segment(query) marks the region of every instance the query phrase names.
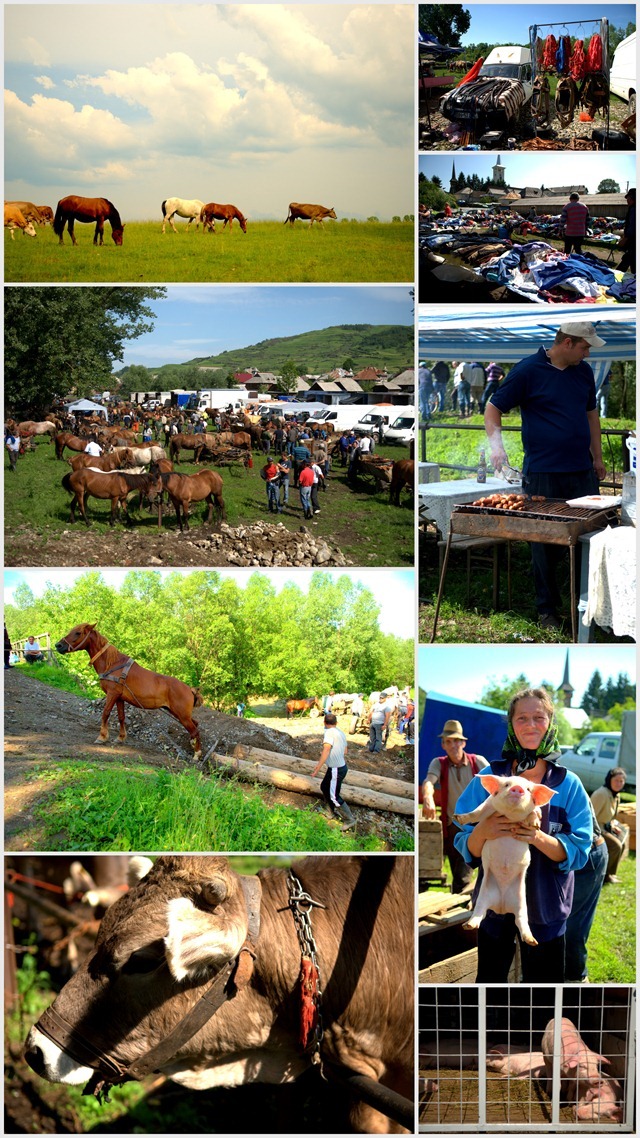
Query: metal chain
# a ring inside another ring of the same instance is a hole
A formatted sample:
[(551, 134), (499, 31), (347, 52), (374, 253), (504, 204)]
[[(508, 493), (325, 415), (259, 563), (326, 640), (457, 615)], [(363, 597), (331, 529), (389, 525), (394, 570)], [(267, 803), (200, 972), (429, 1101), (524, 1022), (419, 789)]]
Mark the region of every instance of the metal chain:
[(307, 957), (311, 960), (316, 972), (316, 988), (315, 1003), (317, 1019), (312, 1046), (311, 1063), (315, 1065), (320, 1064), (321, 1072), (324, 1078), (320, 1048), (324, 1035), (322, 1012), (322, 1000), (323, 996), (320, 967), (317, 955), (317, 947), (311, 923), (311, 907), (327, 908), (326, 906), (312, 899), (310, 895), (304, 891), (301, 882), (290, 869), (287, 880), (289, 891), (289, 905), (297, 931), (302, 955)]

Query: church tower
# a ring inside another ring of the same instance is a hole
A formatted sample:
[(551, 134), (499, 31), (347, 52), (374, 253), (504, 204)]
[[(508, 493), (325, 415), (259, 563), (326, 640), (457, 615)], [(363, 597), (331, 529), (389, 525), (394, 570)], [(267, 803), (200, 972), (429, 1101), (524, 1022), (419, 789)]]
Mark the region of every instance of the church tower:
[(567, 649), (562, 685), (557, 690), (562, 693), (562, 695), (565, 707), (570, 708), (573, 695), (575, 690), (569, 680), (569, 653)]
[(456, 177), (455, 164), (454, 160), (452, 164), (452, 169), (450, 185), (450, 193), (455, 192), (455, 185)]
[(500, 155), (498, 155), (497, 161), (492, 168), (492, 183), (498, 185), (505, 182), (504, 176), (506, 168), (501, 162)]

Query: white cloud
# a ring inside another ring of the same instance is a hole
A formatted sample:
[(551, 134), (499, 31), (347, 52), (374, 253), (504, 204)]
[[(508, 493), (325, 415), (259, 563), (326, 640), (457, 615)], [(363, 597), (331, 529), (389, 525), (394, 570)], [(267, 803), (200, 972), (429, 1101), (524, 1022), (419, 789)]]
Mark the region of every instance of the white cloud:
[(27, 62), (39, 67), (49, 67), (53, 63), (48, 49), (44, 47), (42, 43), (33, 37), (29, 36), (25, 36), (18, 40), (16, 58), (23, 62)]
[(49, 76), (45, 75), (35, 76), (35, 82), (46, 90), (50, 90), (55, 88), (56, 84)]

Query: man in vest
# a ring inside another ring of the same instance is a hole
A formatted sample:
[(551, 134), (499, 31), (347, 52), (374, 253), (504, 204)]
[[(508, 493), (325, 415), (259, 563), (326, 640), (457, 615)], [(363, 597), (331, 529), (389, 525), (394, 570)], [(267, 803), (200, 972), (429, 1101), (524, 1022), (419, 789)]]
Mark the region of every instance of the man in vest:
[(564, 253), (569, 254), (574, 249), (577, 254), (581, 253), (583, 240), (584, 241), (589, 220), (589, 211), (587, 206), (580, 202), (578, 192), (570, 193), (570, 200), (564, 207), (561, 214), (561, 223), (564, 235)]
[(452, 893), (471, 892), (473, 887), (471, 878), (473, 870), (464, 860), (454, 846), (454, 837), (460, 830), (453, 821), (457, 800), (476, 774), (490, 765), (483, 756), (466, 753), (465, 746), (468, 739), (464, 736), (461, 723), (455, 720), (447, 720), (440, 736), (445, 754), (434, 759), (430, 764), (422, 788), (422, 799), (423, 817), (428, 820), (435, 820), (437, 816), (433, 789), (439, 785), (440, 793), (444, 853), (448, 857), (453, 879)]

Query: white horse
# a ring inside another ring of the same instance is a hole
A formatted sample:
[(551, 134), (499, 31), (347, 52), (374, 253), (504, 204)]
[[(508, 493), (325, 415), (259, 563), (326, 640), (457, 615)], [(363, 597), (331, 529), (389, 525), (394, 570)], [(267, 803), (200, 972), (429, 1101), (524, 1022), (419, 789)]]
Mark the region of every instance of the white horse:
[(157, 462), (167, 457), (164, 448), (158, 445), (152, 445), (145, 448), (135, 447), (130, 448), (137, 464), (149, 464), (153, 462)]
[(195, 218), (196, 222), (196, 230), (198, 227), (204, 203), (197, 199), (186, 200), (175, 197), (164, 200), (162, 204), (163, 221), (162, 228), (162, 233), (164, 234), (167, 219), (174, 232), (178, 232), (175, 226), (173, 219), (176, 214), (181, 217), (188, 218), (187, 230)]

